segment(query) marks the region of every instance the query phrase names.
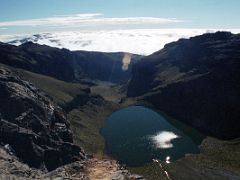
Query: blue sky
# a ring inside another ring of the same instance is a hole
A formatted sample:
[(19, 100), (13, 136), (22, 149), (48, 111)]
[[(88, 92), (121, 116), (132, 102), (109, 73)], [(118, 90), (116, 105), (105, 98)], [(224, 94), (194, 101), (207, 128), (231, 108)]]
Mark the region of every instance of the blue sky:
[[(31, 32), (35, 33), (43, 31), (51, 31), (59, 29), (67, 30), (76, 29), (109, 29), (113, 28), (117, 29), (130, 28), (212, 28), (219, 29), (228, 28), (240, 28), (240, 15), (239, 10), (240, 4), (240, 0), (120, 0), (38, 0), (0, 0), (0, 10), (1, 14), (0, 19), (0, 34)], [(40, 22), (30, 21), (35, 19), (40, 19)], [(66, 22), (65, 25), (59, 21)], [(82, 15), (80, 14), (87, 14), (90, 16)], [(53, 17), (54, 17), (59, 19), (50, 19)], [(69, 19), (72, 23), (68, 23)], [(52, 21), (54, 25), (50, 25)]]

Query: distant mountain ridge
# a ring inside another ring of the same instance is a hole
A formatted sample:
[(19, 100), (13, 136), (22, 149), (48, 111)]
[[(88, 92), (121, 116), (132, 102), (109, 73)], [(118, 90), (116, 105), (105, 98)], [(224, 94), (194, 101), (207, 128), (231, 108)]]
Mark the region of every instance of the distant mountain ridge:
[(45, 45), (41, 45), (30, 42), (27, 42), (19, 46), (16, 46), (3, 43), (0, 44), (0, 63), (8, 65), (19, 68), (25, 69), (33, 72), (42, 74), (66, 81), (80, 81), (84, 79), (90, 79), (94, 80), (107, 81), (115, 83), (121, 83), (126, 82), (130, 79), (131, 75), (131, 71), (132, 65), (142, 57), (138, 55), (132, 55), (132, 58), (126, 70), (122, 68), (123, 64), (123, 58), (126, 53), (106, 53), (98, 52), (76, 51), (70, 51), (66, 49), (61, 49), (50, 47)]
[(213, 136), (223, 138), (236, 138), (240, 136), (240, 34), (235, 35), (228, 32), (219, 32), (215, 33), (210, 33), (188, 39), (180, 39), (179, 41), (168, 44), (161, 50), (151, 55), (144, 58), (133, 66), (133, 75), (128, 87), (128, 97), (134, 97), (138, 96), (147, 101), (152, 103), (156, 108), (163, 111), (179, 120), (183, 121)]

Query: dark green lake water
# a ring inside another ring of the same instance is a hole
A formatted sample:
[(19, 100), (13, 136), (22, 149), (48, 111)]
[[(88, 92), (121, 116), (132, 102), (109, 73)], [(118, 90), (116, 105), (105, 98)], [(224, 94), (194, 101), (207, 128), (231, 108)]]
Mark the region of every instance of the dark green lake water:
[(152, 159), (158, 159), (165, 160), (170, 158), (170, 161), (178, 159), (185, 156), (185, 154), (190, 153), (198, 153), (199, 151), (198, 147), (200, 138), (200, 134), (198, 135), (196, 131), (187, 129), (188, 130), (179, 129), (180, 126), (176, 127), (160, 114), (148, 108), (140, 106), (132, 106), (120, 110), (112, 114), (107, 120), (106, 126), (101, 130), (101, 133), (105, 139), (106, 142), (105, 147), (107, 153), (116, 159), (120, 162), (129, 166), (141, 166), (147, 163), (152, 161)]

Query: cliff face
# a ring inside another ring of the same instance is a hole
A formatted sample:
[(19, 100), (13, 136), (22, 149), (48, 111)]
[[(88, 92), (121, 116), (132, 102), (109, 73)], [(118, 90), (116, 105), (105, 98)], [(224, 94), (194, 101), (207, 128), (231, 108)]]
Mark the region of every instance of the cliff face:
[(10, 145), (11, 153), (13, 153), (25, 163), (32, 167), (43, 169), (52, 170), (62, 165), (79, 160), (83, 160), (85, 157), (83, 150), (79, 147), (73, 144), (72, 133), (65, 115), (62, 109), (54, 103), (51, 99), (38, 89), (34, 87), (31, 83), (22, 80), (15, 74), (9, 70), (3, 67), (0, 67), (0, 101), (1, 99), (0, 108), (0, 143), (4, 145)]
[(120, 83), (125, 82), (129, 80), (131, 76), (131, 69), (133, 64), (141, 58), (141, 56), (135, 55), (132, 56), (132, 61), (131, 61), (127, 70), (123, 70), (122, 66), (123, 64), (122, 60), (124, 56), (124, 53), (108, 53), (98, 52), (76, 51), (71, 51), (64, 49), (53, 48), (45, 45), (41, 45), (35, 44), (31, 42), (28, 42), (19, 46), (15, 46), (2, 43), (0, 43), (0, 63), (23, 69), (29, 70), (29, 71), (53, 77), (61, 80), (68, 81), (80, 81), (86, 78), (96, 80), (107, 81), (116, 83)]
[(176, 42), (168, 44), (161, 50), (143, 59), (133, 67), (133, 76), (128, 88), (128, 96), (133, 97), (140, 96), (145, 100), (150, 102), (159, 109), (178, 119), (188, 123), (197, 128), (211, 135), (222, 138), (235, 138), (240, 136), (240, 70), (240, 35), (236, 35), (226, 32), (219, 32), (212, 34), (206, 34), (188, 39), (182, 39)]

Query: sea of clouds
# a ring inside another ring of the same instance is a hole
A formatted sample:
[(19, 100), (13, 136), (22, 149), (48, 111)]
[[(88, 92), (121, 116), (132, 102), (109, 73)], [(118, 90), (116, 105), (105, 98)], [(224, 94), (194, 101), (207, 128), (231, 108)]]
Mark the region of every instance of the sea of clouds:
[[(32, 41), (36, 43), (43, 44), (55, 47), (62, 48), (66, 48), (72, 50), (100, 51), (105, 52), (126, 52), (143, 55), (148, 55), (159, 50), (163, 48), (165, 44), (175, 41), (181, 38), (187, 38), (206, 33), (219, 31), (219, 29), (129, 29), (127, 30), (109, 30), (93, 31), (95, 30), (87, 31), (75, 31), (59, 32), (43, 33), (35, 35), (0, 35), (0, 41), (10, 43), (15, 45), (19, 45), (27, 41)], [(234, 33), (239, 33), (240, 29), (220, 29), (222, 31), (230, 31)]]

